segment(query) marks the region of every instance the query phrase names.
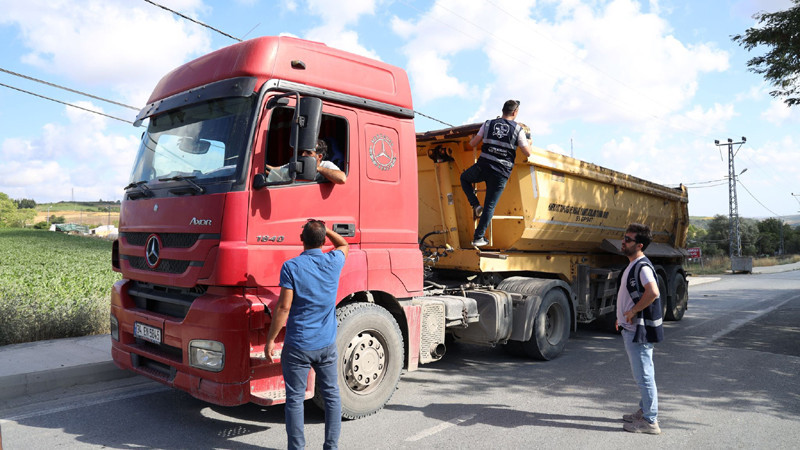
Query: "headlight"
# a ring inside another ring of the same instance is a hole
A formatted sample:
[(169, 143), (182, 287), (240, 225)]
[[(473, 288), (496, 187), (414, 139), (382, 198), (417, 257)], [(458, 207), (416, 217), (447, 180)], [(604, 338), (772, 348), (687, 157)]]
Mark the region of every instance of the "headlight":
[(190, 366), (209, 371), (218, 372), (222, 370), (224, 366), (224, 357), (225, 355), (224, 346), (221, 342), (208, 340), (192, 340), (189, 344), (189, 360)]
[(119, 341), (119, 323), (117, 318), (112, 314), (111, 316), (110, 314), (110, 330), (111, 336), (114, 340)]

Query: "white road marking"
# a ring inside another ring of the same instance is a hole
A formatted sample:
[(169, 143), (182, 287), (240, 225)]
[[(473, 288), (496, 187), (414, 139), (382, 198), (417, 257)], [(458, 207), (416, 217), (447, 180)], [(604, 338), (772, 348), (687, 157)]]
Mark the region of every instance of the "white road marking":
[(714, 342), (724, 336), (744, 325), (766, 314), (771, 312), (789, 302), (798, 298), (797, 296), (793, 296), (778, 304), (762, 310), (751, 312), (742, 318), (735, 320), (727, 327), (711, 336), (710, 342)]
[(408, 442), (412, 442), (420, 440), (429, 437), (446, 429), (464, 422), (471, 419), (475, 417), (475, 414), (459, 417), (430, 428), (419, 433), (404, 440)]

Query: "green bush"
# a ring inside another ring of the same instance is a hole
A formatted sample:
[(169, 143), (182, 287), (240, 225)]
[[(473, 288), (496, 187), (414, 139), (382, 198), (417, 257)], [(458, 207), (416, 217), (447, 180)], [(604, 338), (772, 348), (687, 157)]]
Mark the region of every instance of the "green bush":
[(46, 231), (23, 229), (0, 229), (0, 345), (49, 339), (97, 334), (108, 332), (110, 290), (113, 283), (122, 277), (110, 269), (111, 243), (105, 240)]

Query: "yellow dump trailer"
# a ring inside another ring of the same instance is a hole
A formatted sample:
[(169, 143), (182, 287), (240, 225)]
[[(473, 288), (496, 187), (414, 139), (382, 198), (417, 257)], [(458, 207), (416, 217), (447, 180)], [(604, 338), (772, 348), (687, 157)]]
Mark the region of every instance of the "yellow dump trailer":
[[(432, 285), (445, 285), (445, 277), (471, 276), (476, 283), (494, 285), (497, 289), (545, 297), (552, 290), (560, 291), (568, 300), (564, 320), (572, 324), (613, 317), (618, 275), (628, 261), (620, 252), (620, 240), (628, 224), (633, 222), (648, 224), (653, 231), (654, 240), (645, 253), (655, 265), (667, 319), (680, 320), (688, 302), (686, 275), (682, 265), (686, 257), (685, 243), (689, 220), (686, 187), (670, 188), (573, 158), (538, 148), (527, 158), (518, 150), (514, 169), (498, 204), (486, 234), (490, 244), (479, 249), (470, 245), (477, 222), (460, 184), (460, 174), (477, 160), (480, 150), (469, 147), (468, 142), (478, 131), (480, 124), (417, 134), (419, 185), (419, 234)], [(482, 204), (485, 187), (482, 183), (475, 186)]]

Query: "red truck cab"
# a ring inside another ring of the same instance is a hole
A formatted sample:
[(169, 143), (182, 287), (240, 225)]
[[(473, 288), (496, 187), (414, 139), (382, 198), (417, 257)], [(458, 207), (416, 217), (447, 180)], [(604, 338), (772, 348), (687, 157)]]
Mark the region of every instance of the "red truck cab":
[[(308, 218), (318, 218), (345, 237), (351, 247), (337, 292), (339, 324), (343, 415), (353, 418), (373, 413), (389, 400), (402, 368), (415, 369), (418, 361), (420, 307), (410, 300), (423, 292), (423, 263), (418, 245), (417, 162), (410, 87), (404, 70), (312, 42), (286, 37), (264, 37), (232, 45), (180, 66), (161, 79), (136, 122), (148, 121), (121, 208), (119, 238), (114, 244), (113, 267), (125, 277), (113, 286), (111, 305), (112, 355), (117, 365), (219, 405), (237, 405), (249, 402), (268, 405), (285, 401), (280, 365), (262, 358), (271, 311), (278, 299), (280, 265), (301, 252), (300, 229)], [(330, 160), (348, 175), (343, 185), (318, 180), (271, 183), (265, 168), (295, 161), (294, 133), (326, 141)], [(314, 118), (294, 114), (297, 101), (304, 98), (321, 99), (321, 109)], [(313, 396), (313, 371), (307, 394)], [(319, 126), (307, 127), (305, 121), (314, 119)]]

